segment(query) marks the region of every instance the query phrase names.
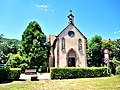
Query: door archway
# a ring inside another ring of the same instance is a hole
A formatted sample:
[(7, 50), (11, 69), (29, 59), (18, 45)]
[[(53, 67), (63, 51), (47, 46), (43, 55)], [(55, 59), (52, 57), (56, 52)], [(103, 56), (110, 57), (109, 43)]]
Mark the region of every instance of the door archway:
[(78, 56), (76, 51), (72, 48), (68, 51), (66, 58), (66, 63), (68, 67), (76, 67), (77, 66)]

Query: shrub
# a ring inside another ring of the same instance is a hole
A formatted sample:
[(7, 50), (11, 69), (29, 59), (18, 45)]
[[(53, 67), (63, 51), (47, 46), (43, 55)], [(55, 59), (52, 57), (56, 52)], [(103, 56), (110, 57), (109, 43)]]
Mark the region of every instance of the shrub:
[(14, 80), (18, 80), (20, 76), (21, 72), (21, 68), (10, 68), (10, 77), (11, 75), (10, 79)]
[(0, 68), (0, 82), (9, 81), (14, 80), (18, 80), (20, 76), (21, 72), (21, 69), (19, 68), (9, 68), (11, 69), (5, 68)]
[(119, 65), (116, 69), (116, 74), (119, 74), (120, 76), (120, 67)]
[(9, 79), (10, 79), (10, 70), (5, 68), (0, 68), (0, 82), (5, 81)]
[(92, 67), (84, 68), (70, 67), (66, 67), (64, 68), (51, 68), (50, 71), (50, 75), (51, 79), (62, 79), (77, 78), (85, 78), (100, 77), (105, 77), (111, 75), (109, 74), (111, 73), (107, 74), (107, 68), (105, 67)]
[(7, 63), (6, 61), (6, 65), (4, 65), (8, 68), (16, 68), (20, 67), (21, 61), (22, 63), (22, 57), (18, 54), (20, 53), (14, 54), (10, 54), (12, 53), (8, 54), (8, 58), (9, 56)]
[(120, 61), (116, 60), (112, 59), (114, 60), (110, 60), (109, 66), (111, 70), (111, 73), (115, 75), (115, 73), (116, 75), (118, 71), (116, 71), (119, 66), (120, 66)]

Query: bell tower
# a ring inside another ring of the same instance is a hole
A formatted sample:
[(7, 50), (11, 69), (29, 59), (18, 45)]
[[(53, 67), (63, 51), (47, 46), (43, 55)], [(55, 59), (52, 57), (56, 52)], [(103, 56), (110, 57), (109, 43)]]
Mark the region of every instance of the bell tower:
[(74, 24), (74, 17), (72, 13), (72, 10), (70, 10), (70, 14), (68, 16), (68, 24), (71, 24), (69, 23)]

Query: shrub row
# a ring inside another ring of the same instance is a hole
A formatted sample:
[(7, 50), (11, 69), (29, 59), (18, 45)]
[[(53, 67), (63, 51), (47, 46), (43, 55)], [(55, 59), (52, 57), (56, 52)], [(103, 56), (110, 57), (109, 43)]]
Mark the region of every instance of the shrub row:
[(9, 68), (11, 69), (4, 68), (0, 68), (0, 81), (5, 81), (14, 80), (18, 80), (20, 76), (21, 72), (21, 69), (19, 68)]
[(10, 79), (14, 80), (18, 80), (20, 76), (21, 72), (21, 68), (10, 68), (10, 77), (11, 75)]
[(10, 79), (10, 70), (5, 68), (0, 68), (0, 81), (2, 81)]
[(84, 68), (70, 67), (66, 67), (64, 68), (51, 68), (50, 71), (50, 75), (51, 79), (64, 79), (79, 78), (88, 78), (99, 77), (103, 77), (110, 76), (110, 72), (108, 75), (107, 70), (107, 68), (105, 67), (90, 67)]
[(120, 75), (120, 67), (119, 65), (116, 69), (116, 74)]

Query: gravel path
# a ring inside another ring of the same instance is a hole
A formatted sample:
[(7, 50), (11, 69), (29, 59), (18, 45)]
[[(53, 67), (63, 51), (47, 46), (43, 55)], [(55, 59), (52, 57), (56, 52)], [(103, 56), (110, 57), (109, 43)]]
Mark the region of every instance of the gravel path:
[(38, 75), (31, 75), (21, 74), (19, 79), (21, 80), (26, 79), (31, 79), (31, 77), (37, 76), (38, 78), (36, 79), (50, 79), (50, 73), (40, 73), (42, 74), (38, 73), (36, 74)]

